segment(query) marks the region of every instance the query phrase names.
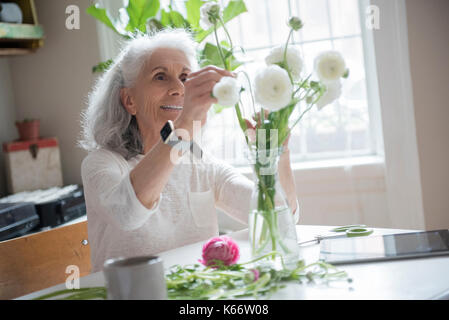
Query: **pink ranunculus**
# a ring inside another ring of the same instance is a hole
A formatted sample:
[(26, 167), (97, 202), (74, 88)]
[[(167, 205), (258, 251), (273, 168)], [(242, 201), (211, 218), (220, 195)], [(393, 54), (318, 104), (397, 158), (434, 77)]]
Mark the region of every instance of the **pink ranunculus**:
[(212, 238), (206, 242), (203, 246), (202, 253), (202, 260), (198, 260), (205, 266), (213, 266), (217, 263), (213, 260), (221, 260), (225, 266), (231, 265), (236, 263), (240, 257), (238, 245), (228, 236), (221, 236)]
[(254, 277), (254, 281), (257, 281), (259, 279), (260, 273), (258, 269), (251, 269), (252, 273), (253, 271)]

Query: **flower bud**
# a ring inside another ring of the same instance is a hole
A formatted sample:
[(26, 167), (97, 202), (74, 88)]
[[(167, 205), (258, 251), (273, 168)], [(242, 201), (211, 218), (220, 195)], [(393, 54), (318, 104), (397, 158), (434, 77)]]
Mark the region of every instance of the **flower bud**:
[(297, 31), (303, 27), (303, 24), (301, 20), (297, 17), (294, 16), (290, 18), (288, 22), (288, 26), (292, 28), (293, 30)]

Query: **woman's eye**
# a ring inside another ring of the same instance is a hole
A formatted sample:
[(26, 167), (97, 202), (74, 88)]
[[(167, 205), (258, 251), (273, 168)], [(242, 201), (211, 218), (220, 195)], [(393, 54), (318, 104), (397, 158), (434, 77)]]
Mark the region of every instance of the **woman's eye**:
[(157, 74), (156, 74), (154, 78), (157, 80), (165, 80), (165, 75), (163, 73), (159, 73)]
[(183, 82), (185, 82), (187, 79), (187, 74), (184, 74), (180, 76), (180, 80)]

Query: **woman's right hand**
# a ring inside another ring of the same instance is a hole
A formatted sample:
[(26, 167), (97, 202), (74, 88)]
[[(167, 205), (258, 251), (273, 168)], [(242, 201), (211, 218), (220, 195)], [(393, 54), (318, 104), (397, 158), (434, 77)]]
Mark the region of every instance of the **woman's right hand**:
[(207, 66), (197, 71), (189, 74), (184, 84), (185, 89), (184, 94), (184, 102), (183, 109), (176, 122), (176, 127), (180, 127), (189, 131), (192, 137), (193, 121), (201, 121), (201, 125), (205, 124), (207, 117), (207, 112), (213, 103), (217, 103), (217, 99), (212, 96), (212, 91), (216, 83), (219, 82), (222, 77), (227, 76), (236, 77), (233, 73), (224, 69), (214, 66)]

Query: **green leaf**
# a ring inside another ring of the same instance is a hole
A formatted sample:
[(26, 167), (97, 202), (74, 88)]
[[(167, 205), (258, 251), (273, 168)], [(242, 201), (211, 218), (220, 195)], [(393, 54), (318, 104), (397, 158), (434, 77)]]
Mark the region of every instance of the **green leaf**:
[(160, 22), (164, 27), (189, 29), (190, 28), (190, 24), (182, 15), (182, 14), (177, 11), (171, 9), (171, 6), (167, 12), (164, 8), (160, 10), (161, 16)]
[(115, 24), (111, 18), (109, 16), (105, 8), (100, 8), (98, 3), (96, 4), (91, 6), (86, 9), (86, 13), (89, 14), (106, 25), (117, 33), (120, 34), (120, 33), (115, 26)]
[[(224, 23), (226, 23), (230, 21), (239, 15), (245, 12), (247, 12), (247, 9), (243, 0), (231, 0), (228, 5), (223, 11), (223, 19)], [(210, 30), (203, 30), (197, 33), (195, 37), (195, 40), (200, 43), (201, 42), (210, 34), (213, 32), (213, 28), (208, 29)]]
[[(209, 65), (214, 65), (219, 67), (224, 68), (224, 66), (219, 53), (218, 47), (210, 43), (206, 43), (206, 44), (201, 54), (201, 67)], [(234, 70), (242, 64), (242, 62), (238, 61), (232, 54), (228, 49), (222, 48), (224, 55), (230, 59), (230, 64), (231, 70)]]
[(171, 23), (170, 14), (166, 11), (163, 9), (160, 10), (161, 17), (160, 21), (162, 25), (166, 26), (164, 27), (169, 27)]
[(184, 18), (180, 13), (174, 10), (171, 10), (169, 14), (171, 22), (171, 26), (173, 27), (180, 28), (188, 29), (190, 26), (189, 22), (186, 20)]
[(160, 21), (155, 18), (149, 18), (151, 19), (147, 20), (146, 28), (148, 33), (156, 32), (161, 30), (165, 27), (164, 26)]
[(92, 72), (94, 73), (99, 72), (103, 72), (107, 70), (113, 63), (113, 60), (111, 59), (108, 60), (104, 62), (101, 62), (92, 68)]
[(223, 39), (220, 43), (221, 46), (226, 48), (230, 49), (230, 44), (226, 41), (224, 40)]
[(218, 104), (214, 104), (213, 106), (213, 110), (215, 114), (217, 114), (221, 113), (224, 109), (229, 108), (228, 106), (223, 106)]
[(187, 13), (187, 20), (190, 24), (193, 30), (197, 30), (201, 28), (199, 28), (200, 12), (200, 7), (205, 3), (201, 0), (186, 0), (185, 5)]
[(137, 30), (144, 32), (146, 31), (146, 21), (150, 18), (155, 16), (160, 8), (160, 4), (159, 0), (129, 0), (128, 7), (127, 5), (126, 12), (128, 13), (129, 19), (128, 25), (126, 26), (126, 30), (134, 33)]

